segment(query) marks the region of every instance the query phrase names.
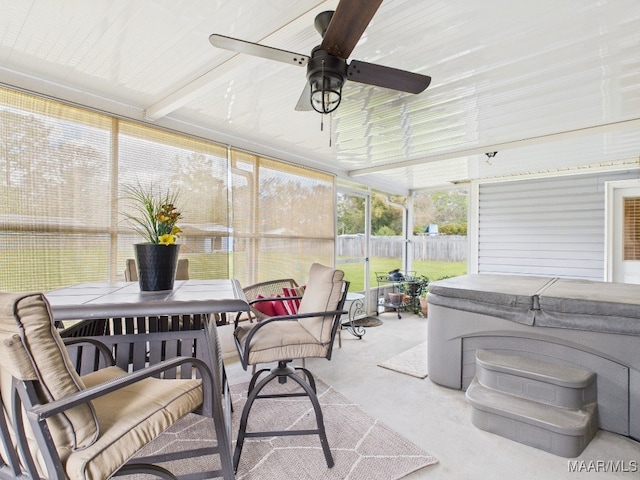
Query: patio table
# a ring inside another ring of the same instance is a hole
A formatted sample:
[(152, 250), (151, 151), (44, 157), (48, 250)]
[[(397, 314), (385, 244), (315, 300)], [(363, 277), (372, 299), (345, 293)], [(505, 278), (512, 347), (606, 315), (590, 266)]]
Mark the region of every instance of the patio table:
[(55, 321), (101, 318), (126, 317), (139, 317), (155, 315), (209, 314), (248, 311), (249, 306), (239, 283), (233, 279), (217, 279), (213, 280), (192, 280), (176, 281), (172, 290), (148, 292), (140, 291), (138, 282), (107, 282), (78, 284), (44, 293), (52, 308), (52, 313)]

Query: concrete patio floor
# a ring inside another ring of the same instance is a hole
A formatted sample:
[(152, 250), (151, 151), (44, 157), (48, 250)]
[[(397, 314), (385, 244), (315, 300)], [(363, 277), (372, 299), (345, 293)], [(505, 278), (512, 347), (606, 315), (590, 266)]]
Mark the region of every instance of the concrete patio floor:
[[(405, 480), (432, 479), (481, 479), (504, 480), (516, 478), (520, 480), (557, 479), (640, 479), (640, 443), (625, 437), (600, 430), (579, 457), (572, 459), (563, 458), (478, 429), (470, 423), (471, 408), (466, 402), (464, 392), (441, 387), (427, 379), (420, 379), (379, 367), (378, 363), (425, 341), (427, 337), (427, 319), (405, 312), (399, 320), (395, 313), (383, 313), (378, 317), (384, 322), (381, 326), (368, 328), (362, 339), (358, 339), (346, 331), (342, 330), (342, 348), (338, 348), (337, 339), (331, 362), (324, 359), (308, 359), (306, 365), (309, 370), (363, 408), (369, 414), (379, 419), (438, 459), (439, 463), (408, 475)], [(231, 384), (249, 381), (251, 374), (242, 370), (231, 341), (231, 326), (220, 327), (227, 371)]]

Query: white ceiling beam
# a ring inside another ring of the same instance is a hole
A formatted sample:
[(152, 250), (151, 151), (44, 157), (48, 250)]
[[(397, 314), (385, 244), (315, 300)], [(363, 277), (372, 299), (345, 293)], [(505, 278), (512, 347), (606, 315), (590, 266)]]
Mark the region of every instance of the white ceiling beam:
[[(246, 54), (230, 54), (227, 60), (217, 65), (199, 77), (187, 83), (175, 91), (169, 94), (154, 104), (147, 107), (144, 116), (146, 121), (154, 121), (167, 115), (190, 102), (200, 97), (205, 89), (210, 88), (215, 79), (239, 66), (240, 62), (246, 60)], [(278, 44), (278, 39), (285, 34), (289, 28), (293, 27), (297, 29), (312, 25), (320, 6), (326, 9), (335, 9), (336, 0), (316, 1), (312, 7), (303, 14), (257, 42), (265, 45)]]

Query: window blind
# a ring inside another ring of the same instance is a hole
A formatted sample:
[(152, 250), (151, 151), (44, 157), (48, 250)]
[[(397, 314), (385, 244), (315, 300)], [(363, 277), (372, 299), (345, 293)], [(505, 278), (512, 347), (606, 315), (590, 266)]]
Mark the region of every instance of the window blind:
[(640, 198), (636, 197), (626, 197), (623, 199), (624, 207), (623, 211), (624, 219), (623, 253), (624, 253), (623, 259), (627, 261), (635, 261), (640, 260)]
[(0, 88), (0, 204), (0, 257), (3, 267), (0, 271), (0, 288), (5, 291), (44, 290), (68, 283), (73, 279), (78, 282), (107, 277), (109, 268), (110, 182), (110, 153), (113, 121), (110, 117), (4, 88)]
[(310, 265), (315, 262), (334, 265), (335, 225), (335, 178), (331, 175), (236, 150), (231, 151), (233, 182), (233, 225), (235, 241), (233, 260), (233, 274), (244, 286), (274, 278), (293, 278), (299, 281), (306, 279)]
[(283, 275), (305, 280), (310, 264), (316, 261), (333, 266), (335, 179), (331, 175), (240, 151), (208, 141), (95, 112), (60, 102), (0, 87), (0, 200), (2, 208), (0, 215), (0, 289), (4, 291), (47, 290), (74, 283), (123, 280), (125, 259), (133, 257), (132, 244), (143, 240), (124, 222), (123, 184), (136, 183), (179, 191), (182, 216), (181, 257), (189, 259), (190, 278), (238, 278), (243, 285)]
[[(189, 278), (229, 278), (230, 223), (229, 216), (229, 192), (227, 176), (227, 147), (128, 121), (120, 121), (118, 127), (118, 161), (119, 197), (123, 197), (122, 186), (139, 184), (143, 187), (153, 185), (164, 191), (178, 192), (180, 209), (183, 215), (178, 225), (183, 231), (179, 240), (180, 248), (180, 258), (189, 258)], [(132, 244), (143, 240), (126, 227), (125, 223), (121, 224), (118, 245), (118, 269), (124, 269), (124, 259), (133, 255)], [(121, 210), (126, 210), (126, 204), (122, 204)]]

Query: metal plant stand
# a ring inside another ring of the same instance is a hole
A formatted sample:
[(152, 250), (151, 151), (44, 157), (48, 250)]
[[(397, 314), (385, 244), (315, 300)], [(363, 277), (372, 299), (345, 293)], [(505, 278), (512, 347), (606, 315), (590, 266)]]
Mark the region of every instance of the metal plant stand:
[(345, 303), (350, 302), (350, 305), (348, 309), (348, 321), (342, 323), (341, 328), (348, 330), (353, 335), (360, 339), (366, 332), (365, 328), (355, 323), (354, 322), (358, 319), (366, 316), (366, 312), (364, 306), (365, 295), (358, 293), (350, 293), (347, 294)]

